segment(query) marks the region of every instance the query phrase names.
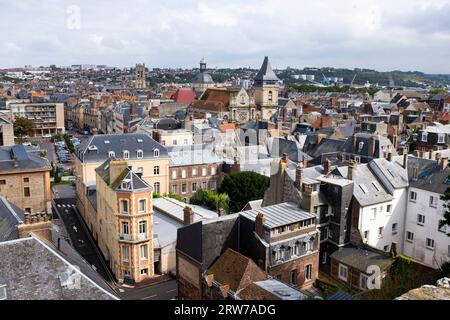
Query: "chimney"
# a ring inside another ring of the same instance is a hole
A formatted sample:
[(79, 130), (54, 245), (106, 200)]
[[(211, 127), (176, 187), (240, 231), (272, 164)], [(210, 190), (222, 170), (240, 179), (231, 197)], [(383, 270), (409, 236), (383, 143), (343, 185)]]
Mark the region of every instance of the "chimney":
[(440, 164), (441, 170), (445, 170), (448, 166), (448, 157), (442, 157), (440, 161)]
[(288, 163), (289, 158), (287, 153), (283, 153), (282, 157), (281, 162), (285, 164), (289, 164)]
[(308, 166), (308, 161), (306, 157), (307, 156), (303, 156), (302, 162), (303, 166), (303, 168), (307, 168)]
[(226, 215), (226, 213), (225, 209), (221, 208), (219, 208), (219, 212), (218, 213), (219, 217), (222, 217)]
[(109, 165), (110, 183), (112, 183), (122, 174), (124, 170), (128, 168), (128, 164), (127, 162), (122, 160), (120, 161), (115, 160), (111, 160)]
[(257, 214), (255, 222), (255, 231), (258, 236), (263, 239), (264, 239), (264, 235), (265, 227), (264, 229), (265, 218), (264, 214), (261, 212)]
[(297, 166), (296, 171), (296, 178), (295, 178), (297, 188), (300, 192), (302, 190), (303, 178), (303, 163), (299, 163)]
[(390, 162), (392, 162), (392, 152), (388, 152), (387, 156), (387, 160)]
[(417, 181), (418, 179), (418, 169), (419, 168), (415, 167), (413, 169), (413, 180)]
[(408, 155), (409, 154), (405, 153), (403, 155), (403, 168), (406, 169), (407, 169), (408, 163)]
[(194, 212), (192, 208), (193, 207), (185, 206), (184, 210), (183, 208), (184, 216), (184, 224), (186, 225), (190, 225), (194, 223)]
[(356, 153), (356, 143), (357, 141), (356, 136), (354, 133), (352, 136), (352, 153)]
[(300, 142), (300, 140), (301, 134), (298, 132), (295, 133), (295, 139), (298, 141), (296, 142)]
[(396, 151), (397, 147), (398, 141), (398, 136), (394, 134), (393, 136), (392, 145), (393, 143), (393, 147)]
[(369, 139), (369, 152), (368, 156), (373, 157), (375, 156), (376, 148), (376, 137), (375, 135), (371, 135)]
[(323, 166), (324, 167), (323, 174), (325, 175), (329, 175), (331, 172), (331, 162), (328, 158), (326, 159), (325, 160)]
[(352, 159), (349, 163), (348, 170), (348, 180), (354, 181), (354, 176), (355, 172), (357, 169), (357, 162), (353, 160)]

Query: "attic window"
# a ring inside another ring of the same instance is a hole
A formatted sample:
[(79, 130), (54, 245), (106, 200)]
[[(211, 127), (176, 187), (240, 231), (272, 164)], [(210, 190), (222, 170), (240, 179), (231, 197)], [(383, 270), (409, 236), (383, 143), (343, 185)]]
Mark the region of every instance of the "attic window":
[(129, 160), (129, 151), (125, 150), (123, 152), (123, 158), (127, 160), (128, 158)]
[(115, 157), (115, 152), (113, 151), (109, 151), (108, 153), (108, 157), (111, 158)]
[(137, 139), (138, 144), (139, 143), (143, 143), (143, 139)]
[(130, 184), (131, 180), (129, 179), (124, 179), (122, 182), (121, 188), (126, 190), (130, 189)]
[(154, 157), (159, 157), (160, 156), (160, 152), (159, 149), (156, 149), (152, 152), (154, 152)]
[(6, 285), (0, 285), (0, 300), (6, 300), (7, 298)]
[(143, 151), (141, 150), (137, 150), (137, 157), (138, 159), (142, 159), (143, 157)]
[(445, 143), (445, 135), (443, 134), (439, 134), (438, 137), (438, 143)]
[(396, 177), (397, 177), (395, 173), (392, 169), (387, 169), (391, 176), (395, 178)]
[(110, 144), (110, 141), (109, 140), (105, 140), (104, 143), (105, 144)]
[(427, 132), (423, 132), (422, 135), (422, 142), (427, 142), (428, 133)]

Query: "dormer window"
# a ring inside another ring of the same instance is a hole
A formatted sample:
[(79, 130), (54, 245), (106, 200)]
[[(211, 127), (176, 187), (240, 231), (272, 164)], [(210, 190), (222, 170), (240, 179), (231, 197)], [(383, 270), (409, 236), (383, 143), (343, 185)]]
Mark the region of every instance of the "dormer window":
[(427, 140), (428, 134), (427, 132), (423, 132), (422, 135), (422, 142), (427, 142), (428, 138)]
[(125, 150), (124, 152), (123, 150), (123, 158), (127, 160), (129, 159), (129, 151)]
[(364, 146), (364, 142), (359, 142), (359, 148), (358, 152), (361, 152)]
[(438, 143), (445, 143), (445, 134), (439, 134), (438, 137)]
[(138, 159), (142, 159), (143, 157), (143, 151), (141, 150), (137, 150), (137, 157)]
[(154, 149), (153, 154), (154, 152), (154, 157), (159, 157), (160, 156), (160, 152), (159, 149)]
[(115, 152), (113, 151), (109, 151), (108, 154), (109, 159), (110, 158), (114, 158), (115, 156)]

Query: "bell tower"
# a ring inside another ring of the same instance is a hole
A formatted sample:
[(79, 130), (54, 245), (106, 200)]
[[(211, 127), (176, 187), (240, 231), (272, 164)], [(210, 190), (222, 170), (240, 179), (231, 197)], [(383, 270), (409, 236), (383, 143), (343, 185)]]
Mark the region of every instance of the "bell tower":
[(276, 111), (278, 107), (279, 79), (274, 72), (272, 68), (268, 57), (266, 56), (260, 69), (254, 80), (254, 93), (255, 103), (261, 110), (263, 120), (268, 120)]

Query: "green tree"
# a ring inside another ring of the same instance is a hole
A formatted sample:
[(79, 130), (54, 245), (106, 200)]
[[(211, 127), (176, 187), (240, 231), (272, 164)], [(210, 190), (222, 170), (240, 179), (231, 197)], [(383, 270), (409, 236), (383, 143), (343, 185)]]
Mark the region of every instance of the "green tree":
[(23, 138), (25, 136), (33, 136), (34, 134), (34, 129), (33, 131), (34, 126), (33, 122), (26, 118), (20, 117), (15, 120), (13, 127), (14, 127), (14, 132), (15, 136), (19, 138)]
[[(445, 201), (444, 202), (444, 207), (446, 210), (444, 213), (444, 219), (440, 221), (439, 226), (441, 228), (445, 227), (446, 226), (450, 231), (450, 186), (449, 189), (448, 187), (442, 196), (441, 195), (441, 200)], [(450, 237), (450, 232), (446, 235)], [(447, 178), (450, 180), (450, 177)]]
[(239, 172), (237, 173), (225, 176), (220, 189), (220, 192), (228, 195), (230, 199), (230, 212), (238, 212), (242, 210), (246, 204), (250, 201), (262, 199), (266, 190), (269, 188), (269, 179), (262, 175), (252, 172)]
[(230, 205), (230, 200), (227, 194), (222, 193), (218, 193), (217, 191), (206, 189), (200, 189), (191, 197), (190, 202), (191, 204), (204, 206), (211, 210), (216, 211), (221, 208), (225, 210), (228, 214), (230, 211), (229, 203)]
[(433, 88), (433, 89), (429, 91), (429, 92), (430, 97), (434, 97), (433, 96), (443, 92), (444, 92), (448, 91), (444, 88)]

